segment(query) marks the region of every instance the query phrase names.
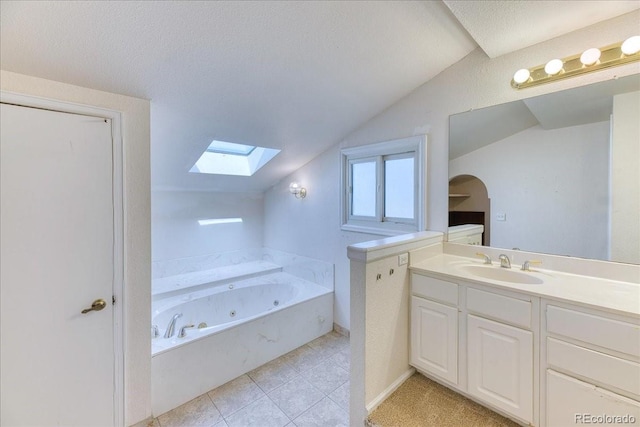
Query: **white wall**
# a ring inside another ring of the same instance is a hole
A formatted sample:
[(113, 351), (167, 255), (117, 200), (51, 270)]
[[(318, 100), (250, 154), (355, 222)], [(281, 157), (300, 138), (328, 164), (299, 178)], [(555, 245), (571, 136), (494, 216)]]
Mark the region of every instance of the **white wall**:
[(615, 96), (613, 107), (612, 152), (612, 199), (611, 222), (611, 260), (629, 263), (640, 263), (640, 212), (640, 99), (640, 91)]
[[(608, 260), (609, 224), (609, 143), (610, 127), (607, 121), (598, 123), (548, 130), (535, 126), (453, 160), (449, 162), (449, 178), (464, 174), (476, 176), (486, 185), (491, 204), (491, 246), (503, 248), (519, 248), (526, 251), (559, 254)], [(506, 221), (496, 221), (497, 213), (506, 213)]]
[[(555, 57), (563, 57), (578, 53), (591, 46), (603, 46), (623, 40), (637, 32), (637, 23), (640, 19), (640, 10), (513, 53), (490, 59), (479, 49), (415, 90), (353, 132), (341, 142), (268, 191), (265, 196), (265, 246), (289, 252), (297, 252), (336, 264), (336, 305), (335, 322), (342, 326), (349, 328), (348, 306), (349, 266), (346, 257), (346, 245), (369, 240), (372, 236), (341, 231), (339, 221), (339, 148), (355, 146), (421, 134), (428, 134), (427, 196), (427, 229), (445, 231), (448, 220), (448, 140), (449, 115), (461, 112), (562, 90), (622, 76), (640, 73), (640, 63), (634, 63), (520, 91), (511, 88), (510, 80), (517, 69), (539, 65)], [(295, 178), (310, 187), (307, 199), (300, 201), (285, 193), (289, 182)]]
[(0, 90), (115, 110), (122, 112), (122, 121), (124, 189), (124, 238), (125, 254), (124, 279), (125, 355), (124, 359), (125, 379), (125, 424), (129, 425), (151, 416), (151, 370), (149, 329), (151, 320), (151, 276), (150, 189), (150, 106), (149, 101), (99, 91), (18, 74), (1, 70), (0, 75)]
[[(341, 231), (340, 196), (340, 151), (337, 144), (270, 189), (265, 195), (264, 243), (268, 247), (321, 260), (335, 264), (335, 277), (334, 322), (349, 330), (350, 297), (349, 278), (349, 264), (346, 247), (351, 244), (378, 238), (381, 236)], [(287, 190), (291, 181), (297, 181), (308, 190), (305, 199), (297, 199)]]
[[(263, 193), (240, 193), (161, 191), (152, 191), (152, 261), (158, 261), (252, 248), (259, 248), (263, 246)], [(242, 223), (219, 224), (199, 226), (198, 219), (229, 218), (242, 218)]]

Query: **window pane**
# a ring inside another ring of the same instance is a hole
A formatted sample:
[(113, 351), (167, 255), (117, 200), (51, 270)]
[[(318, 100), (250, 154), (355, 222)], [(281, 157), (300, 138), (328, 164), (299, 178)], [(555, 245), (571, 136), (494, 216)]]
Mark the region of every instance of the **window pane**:
[(410, 158), (406, 158), (385, 160), (385, 217), (414, 219), (414, 157)]
[(353, 163), (351, 168), (352, 198), (352, 215), (363, 216), (369, 216), (374, 217), (376, 214), (376, 165), (375, 161), (367, 162)]

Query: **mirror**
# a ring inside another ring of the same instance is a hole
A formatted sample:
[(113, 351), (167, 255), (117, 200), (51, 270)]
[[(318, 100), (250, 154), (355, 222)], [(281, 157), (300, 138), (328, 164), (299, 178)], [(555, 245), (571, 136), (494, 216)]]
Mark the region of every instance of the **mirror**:
[(640, 74), (453, 115), (450, 119), (449, 190), (449, 227), (464, 224), (484, 224), (482, 244), (494, 247), (639, 264), (640, 260), (640, 113)]

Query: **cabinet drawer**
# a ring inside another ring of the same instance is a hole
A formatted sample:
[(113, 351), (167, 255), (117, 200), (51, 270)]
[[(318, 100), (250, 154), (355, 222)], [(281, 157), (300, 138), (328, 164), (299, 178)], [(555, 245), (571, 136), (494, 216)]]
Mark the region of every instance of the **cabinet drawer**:
[(596, 417), (605, 415), (611, 417), (626, 417), (627, 422), (620, 421), (616, 424), (625, 425), (636, 425), (640, 419), (640, 403), (576, 379), (551, 370), (547, 370), (546, 415), (547, 426), (551, 427), (562, 426), (572, 426), (584, 424), (613, 425), (608, 423), (590, 421), (584, 418), (592, 416)]
[(549, 305), (546, 310), (547, 326), (548, 332), (564, 336), (605, 348), (631, 355), (637, 358), (640, 353), (640, 326), (632, 324), (572, 310)]
[(412, 294), (441, 302), (454, 306), (458, 306), (458, 286), (457, 284), (425, 276), (413, 273), (412, 276)]
[(630, 393), (636, 396), (640, 396), (640, 365), (636, 363), (578, 346), (552, 338), (547, 338), (547, 364), (553, 367), (561, 369), (595, 381), (602, 384), (612, 386)]
[(470, 312), (480, 314), (498, 320), (504, 321), (513, 325), (530, 329), (531, 327), (531, 302), (484, 291), (472, 288), (468, 288), (467, 293), (467, 307)]

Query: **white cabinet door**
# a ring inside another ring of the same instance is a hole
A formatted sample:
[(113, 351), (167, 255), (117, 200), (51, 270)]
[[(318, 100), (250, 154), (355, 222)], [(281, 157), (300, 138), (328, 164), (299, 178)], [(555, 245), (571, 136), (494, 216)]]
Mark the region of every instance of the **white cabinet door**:
[(637, 425), (640, 421), (640, 402), (627, 398), (551, 370), (547, 370), (546, 417), (548, 427), (559, 427), (584, 424), (611, 425)]
[(472, 395), (525, 421), (533, 422), (533, 336), (532, 332), (477, 317), (472, 315), (468, 315), (468, 352), (467, 356), (468, 368), (468, 392)]
[(457, 362), (458, 342), (458, 309), (421, 298), (412, 296), (411, 317), (411, 364), (417, 368), (442, 378), (454, 384), (458, 383), (458, 366)]

